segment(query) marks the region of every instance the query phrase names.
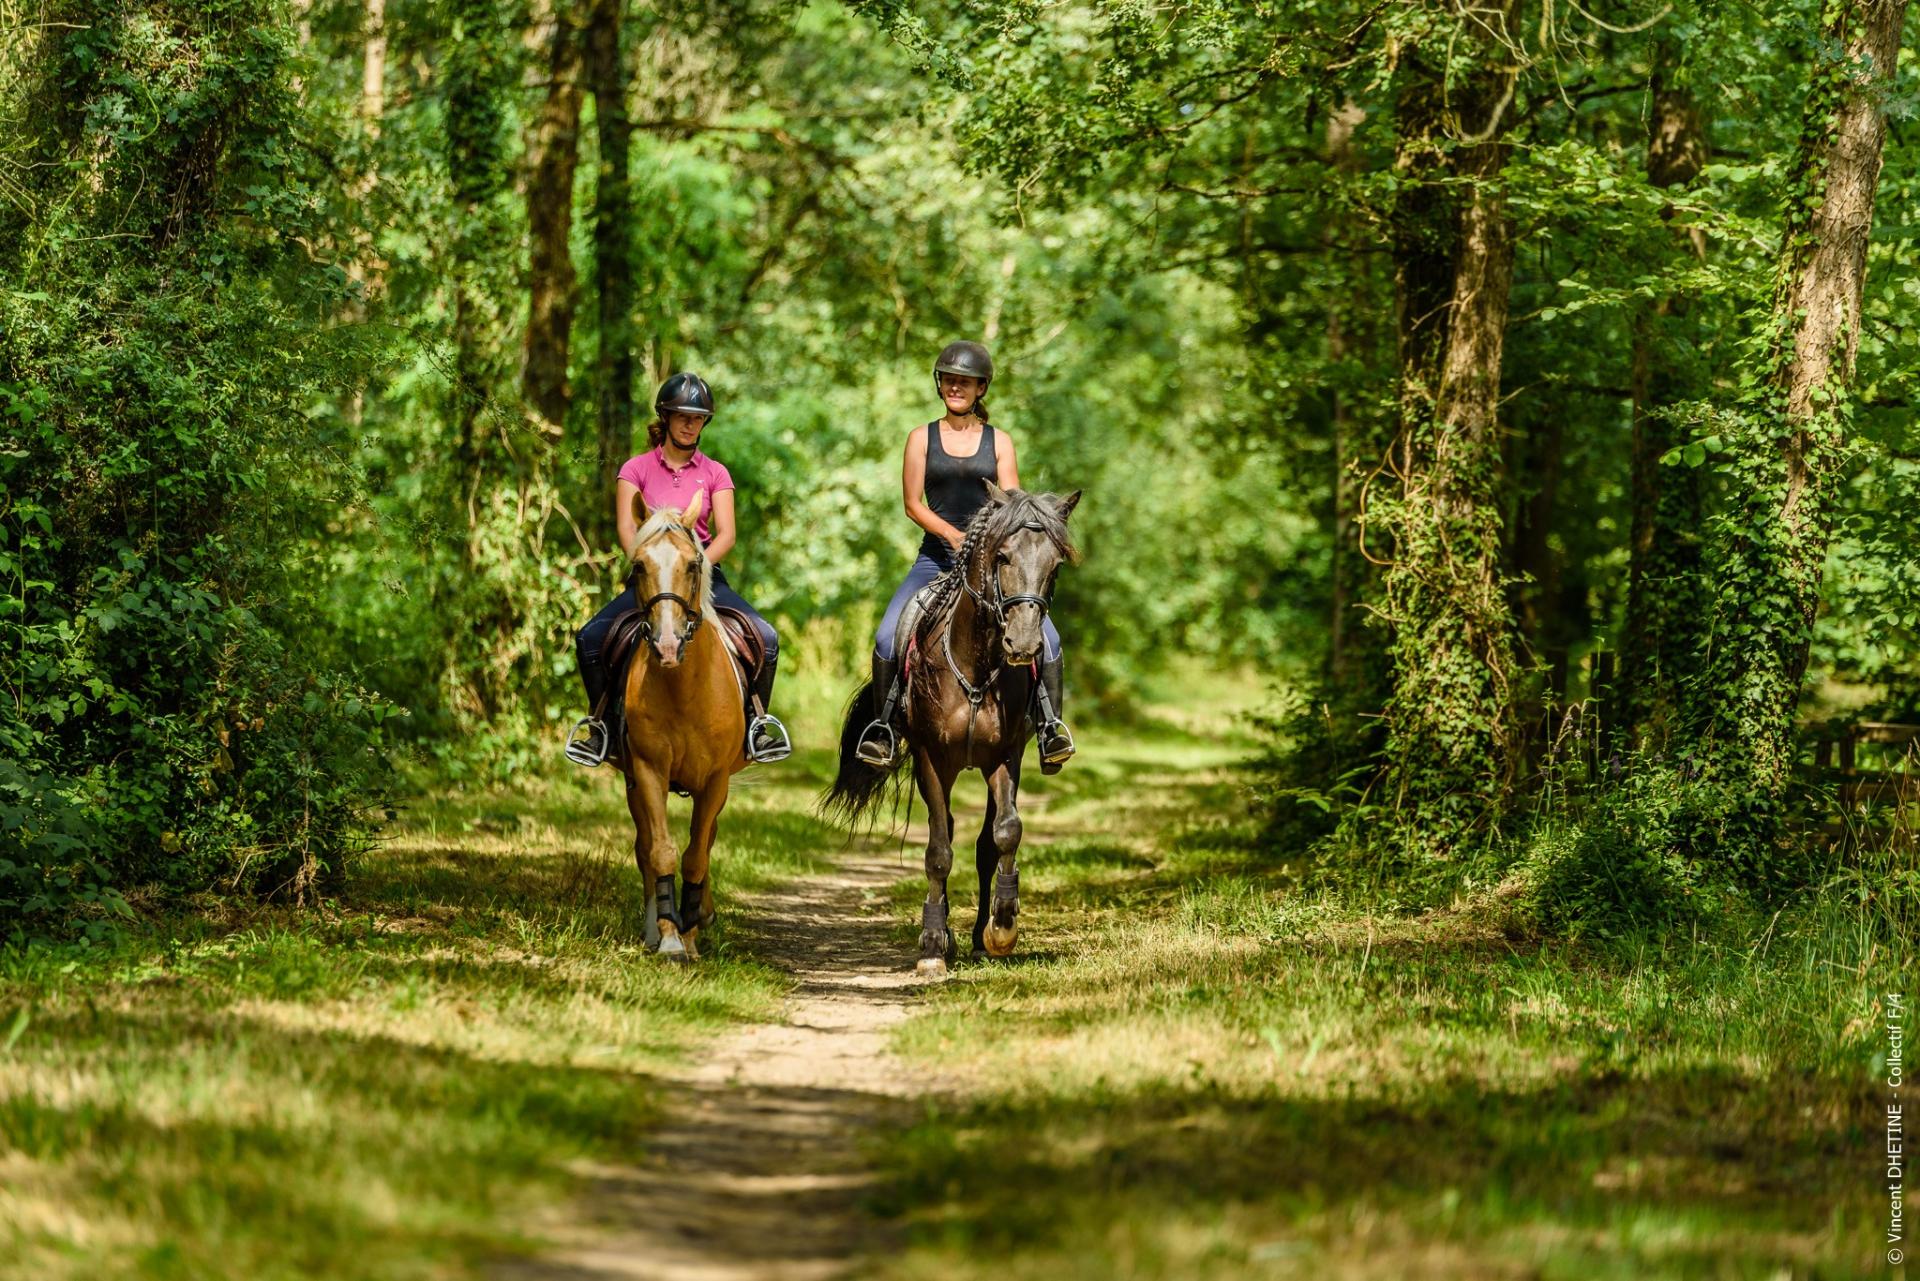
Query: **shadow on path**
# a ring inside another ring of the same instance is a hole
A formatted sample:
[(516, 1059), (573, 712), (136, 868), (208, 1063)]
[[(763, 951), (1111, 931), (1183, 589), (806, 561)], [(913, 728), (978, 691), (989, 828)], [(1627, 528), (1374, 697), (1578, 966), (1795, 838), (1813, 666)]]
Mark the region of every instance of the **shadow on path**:
[(749, 1026), (724, 1035), (683, 1072), (661, 1081), (666, 1120), (648, 1136), (646, 1155), (634, 1165), (581, 1167), (589, 1189), (567, 1219), (546, 1227), (557, 1248), (534, 1257), (501, 1262), (492, 1275), (514, 1281), (548, 1281), (671, 1276), (678, 1281), (807, 1281), (844, 1275), (857, 1260), (885, 1246), (885, 1228), (861, 1210), (874, 1176), (863, 1155), (863, 1138), (876, 1125), (909, 1121), (908, 1100), (936, 1084), (921, 1071), (911, 1071), (887, 1051), (889, 1031), (910, 1013), (916, 985), (911, 955), (891, 940), (886, 888), (900, 873), (894, 861), (854, 854), (826, 874), (720, 909), (731, 912), (727, 944), (792, 974), (798, 984), (781, 1023)]

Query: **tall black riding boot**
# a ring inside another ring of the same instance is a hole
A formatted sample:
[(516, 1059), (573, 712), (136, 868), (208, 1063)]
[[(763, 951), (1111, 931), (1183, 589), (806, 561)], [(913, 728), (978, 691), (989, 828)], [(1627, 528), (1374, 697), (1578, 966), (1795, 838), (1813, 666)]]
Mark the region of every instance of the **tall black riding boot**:
[(582, 656), (579, 665), (580, 675), (587, 694), (588, 716), (577, 722), (570, 732), (565, 750), (568, 759), (583, 766), (594, 767), (604, 762), (609, 754), (612, 739), (608, 725), (598, 713), (607, 687), (607, 676), (597, 656), (591, 662)]
[(1060, 715), (1063, 697), (1063, 655), (1042, 659), (1040, 666), (1041, 680), (1035, 690), (1037, 740), (1043, 775), (1056, 774), (1076, 750), (1073, 736)]
[(760, 708), (757, 713), (749, 706), (749, 723), (747, 733), (747, 755), (754, 763), (770, 763), (785, 759), (793, 752), (790, 736), (782, 723), (769, 710), (777, 663), (777, 657), (769, 657), (756, 677), (752, 693)]
[(876, 652), (872, 658), (872, 680), (871, 693), (874, 718), (862, 731), (855, 752), (860, 760), (878, 768), (890, 768), (897, 763), (902, 746), (901, 739), (893, 724), (898, 694), (897, 686), (899, 667), (898, 660), (885, 658)]

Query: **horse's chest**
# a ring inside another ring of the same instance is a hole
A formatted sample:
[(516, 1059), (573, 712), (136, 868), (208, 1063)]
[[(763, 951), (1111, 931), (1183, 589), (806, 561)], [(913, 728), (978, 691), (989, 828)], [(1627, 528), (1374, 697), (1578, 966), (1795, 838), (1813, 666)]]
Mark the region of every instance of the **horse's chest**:
[(1019, 729), (1005, 701), (998, 697), (990, 696), (982, 699), (977, 709), (963, 697), (944, 700), (935, 716), (938, 737), (958, 747), (964, 747), (970, 735), (976, 758), (983, 753), (999, 751)]

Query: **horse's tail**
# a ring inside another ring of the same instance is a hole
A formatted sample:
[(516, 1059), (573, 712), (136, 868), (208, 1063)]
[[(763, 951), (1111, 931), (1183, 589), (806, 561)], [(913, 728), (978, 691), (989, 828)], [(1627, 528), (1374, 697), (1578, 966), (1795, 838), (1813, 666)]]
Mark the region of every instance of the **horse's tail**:
[[(876, 767), (860, 759), (856, 751), (861, 732), (872, 719), (872, 687), (869, 681), (858, 689), (847, 707), (839, 744), (838, 768), (835, 778), (818, 800), (818, 809), (824, 818), (852, 827), (873, 808), (898, 774), (900, 764), (887, 768)], [(902, 764), (907, 754), (902, 753)]]

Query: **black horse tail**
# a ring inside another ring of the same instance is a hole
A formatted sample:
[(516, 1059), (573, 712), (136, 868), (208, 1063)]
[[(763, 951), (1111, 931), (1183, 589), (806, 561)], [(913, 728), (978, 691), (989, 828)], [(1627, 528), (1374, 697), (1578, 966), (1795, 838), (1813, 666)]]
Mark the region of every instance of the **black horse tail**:
[(816, 803), (819, 813), (829, 820), (852, 827), (868, 814), (898, 776), (907, 754), (902, 754), (901, 762), (890, 768), (876, 767), (860, 759), (856, 751), (862, 731), (873, 718), (872, 685), (869, 681), (857, 690), (847, 707), (839, 744), (838, 769), (834, 779)]

